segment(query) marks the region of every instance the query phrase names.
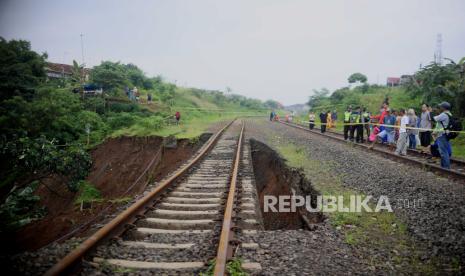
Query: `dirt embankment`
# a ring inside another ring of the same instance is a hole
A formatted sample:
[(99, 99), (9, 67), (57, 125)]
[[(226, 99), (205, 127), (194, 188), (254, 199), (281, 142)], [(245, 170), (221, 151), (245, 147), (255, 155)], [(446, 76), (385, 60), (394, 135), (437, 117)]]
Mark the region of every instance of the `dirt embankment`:
[[(205, 134), (195, 141), (184, 139), (164, 139), (160, 137), (123, 137), (110, 139), (95, 148), (91, 153), (93, 163), (90, 173), (86, 180), (92, 184), (100, 191), (103, 201), (93, 204), (82, 211), (80, 204), (76, 203), (77, 194), (68, 191), (66, 186), (60, 178), (49, 178), (38, 188), (37, 193), (41, 198), (41, 204), (46, 207), (47, 211), (46, 217), (28, 225), (17, 232), (14, 239), (9, 238), (4, 244), (15, 251), (32, 250), (39, 248), (61, 237), (92, 218), (97, 214), (111, 205), (111, 200), (116, 201), (120, 199), (133, 196), (143, 192), (149, 182), (159, 180), (169, 173), (177, 168), (187, 159), (209, 138), (210, 134)], [(113, 204), (108, 212), (114, 211), (118, 204)]]
[[(280, 229), (287, 230), (292, 230), (304, 228), (308, 228), (313, 224), (320, 222), (324, 219), (323, 215), (318, 212), (307, 212), (304, 207), (298, 207), (296, 212), (264, 212), (264, 196), (275, 196), (273, 197), (298, 195), (303, 196), (310, 196), (311, 200), (311, 206), (316, 208), (316, 198), (319, 193), (312, 186), (310, 182), (301, 171), (288, 167), (283, 159), (272, 149), (265, 144), (254, 139), (250, 139), (253, 165), (257, 190), (264, 223), (265, 230), (276, 230)], [(278, 203), (274, 206), (278, 209)]]

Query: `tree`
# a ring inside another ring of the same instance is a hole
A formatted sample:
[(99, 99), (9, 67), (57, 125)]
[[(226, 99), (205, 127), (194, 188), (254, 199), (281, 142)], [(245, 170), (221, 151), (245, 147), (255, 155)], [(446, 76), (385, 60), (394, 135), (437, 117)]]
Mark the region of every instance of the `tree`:
[(443, 101), (447, 101), (451, 103), (453, 108), (453, 113), (461, 117), (465, 117), (465, 65), (463, 62), (464, 58), (458, 63), (456, 63), (452, 60), (448, 59), (449, 63), (442, 65), (436, 63), (432, 63), (429, 65), (416, 72), (413, 78), (414, 80), (407, 86), (407, 90), (412, 97), (421, 97), (423, 102), (433, 105), (437, 104)]
[(271, 100), (268, 100), (263, 104), (267, 107), (271, 109), (277, 109), (282, 107), (282, 106), (279, 102), (269, 99)]
[(20, 96), (26, 98), (30, 98), (35, 91), (35, 87), (44, 81), (46, 76), (44, 71), (46, 54), (39, 55), (39, 54), (31, 50), (30, 42), (22, 40), (14, 40), (6, 41), (4, 38), (0, 37), (0, 100), (10, 99), (14, 96)]
[(333, 92), (330, 97), (331, 101), (334, 103), (338, 103), (342, 101), (346, 96), (347, 94), (350, 90), (348, 87), (345, 87), (338, 89)]
[(129, 84), (127, 80), (128, 78), (127, 72), (125, 66), (118, 62), (104, 61), (99, 65), (94, 67), (91, 72), (91, 80), (96, 84), (104, 89), (109, 90), (113, 90), (117, 88), (121, 88), (125, 85)]
[(143, 71), (140, 69), (135, 65), (131, 63), (124, 65), (125, 67), (126, 74), (130, 82), (131, 82), (132, 86), (144, 87), (144, 84), (147, 79)]
[(313, 95), (309, 97), (309, 102), (308, 100), (307, 104), (310, 108), (311, 109), (316, 107), (320, 105), (323, 99), (327, 98), (330, 92), (327, 88), (323, 88), (319, 90), (315, 89), (313, 89)]
[(81, 87), (84, 83), (84, 74), (83, 72), (84, 66), (77, 63), (77, 61), (73, 60), (73, 65), (72, 72), (70, 80), (73, 86), (73, 88)]
[(352, 84), (353, 83), (358, 83), (356, 82), (365, 83), (367, 82), (367, 77), (364, 75), (360, 73), (354, 73), (348, 77), (348, 82)]

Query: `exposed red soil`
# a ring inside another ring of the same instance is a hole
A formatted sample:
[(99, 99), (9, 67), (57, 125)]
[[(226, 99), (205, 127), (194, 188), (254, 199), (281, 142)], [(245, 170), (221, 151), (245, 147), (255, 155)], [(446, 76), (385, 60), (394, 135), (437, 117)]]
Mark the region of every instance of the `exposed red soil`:
[[(61, 178), (56, 177), (45, 180), (42, 185), (38, 188), (37, 193), (41, 198), (41, 204), (47, 208), (47, 215), (42, 219), (28, 225), (18, 231), (14, 239), (10, 239), (2, 243), (15, 251), (32, 250), (39, 248), (59, 238), (78, 226), (86, 222), (111, 204), (108, 200), (137, 195), (145, 189), (148, 182), (160, 179), (177, 168), (197, 150), (206, 139), (206, 136), (197, 143), (193, 143), (186, 139), (178, 140), (175, 148), (166, 148), (162, 150), (163, 141), (162, 137), (121, 137), (108, 140), (94, 149), (91, 153), (93, 164), (87, 180), (99, 189), (105, 201), (100, 203), (93, 203), (91, 207), (80, 211), (80, 205), (75, 203), (77, 194), (68, 191)], [(145, 174), (135, 184), (128, 194), (126, 192), (143, 173), (152, 161), (154, 161)], [(112, 206), (109, 212), (114, 211), (117, 206)], [(161, 157), (154, 160), (157, 156)]]

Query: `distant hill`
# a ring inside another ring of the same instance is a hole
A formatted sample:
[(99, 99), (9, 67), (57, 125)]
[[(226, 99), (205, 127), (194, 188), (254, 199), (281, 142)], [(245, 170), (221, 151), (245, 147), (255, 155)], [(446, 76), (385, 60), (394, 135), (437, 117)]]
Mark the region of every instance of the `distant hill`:
[(305, 104), (295, 104), (293, 105), (285, 106), (284, 108), (285, 110), (297, 113), (304, 113), (308, 111), (309, 107)]

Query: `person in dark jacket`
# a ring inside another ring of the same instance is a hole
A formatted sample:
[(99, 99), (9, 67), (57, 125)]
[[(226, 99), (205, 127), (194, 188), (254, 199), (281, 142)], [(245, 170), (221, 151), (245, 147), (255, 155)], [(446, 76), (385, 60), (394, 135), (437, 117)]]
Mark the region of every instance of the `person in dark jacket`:
[(322, 111), (319, 115), (321, 123), (321, 133), (325, 133), (326, 131), (327, 116), (328, 116), (326, 112)]

